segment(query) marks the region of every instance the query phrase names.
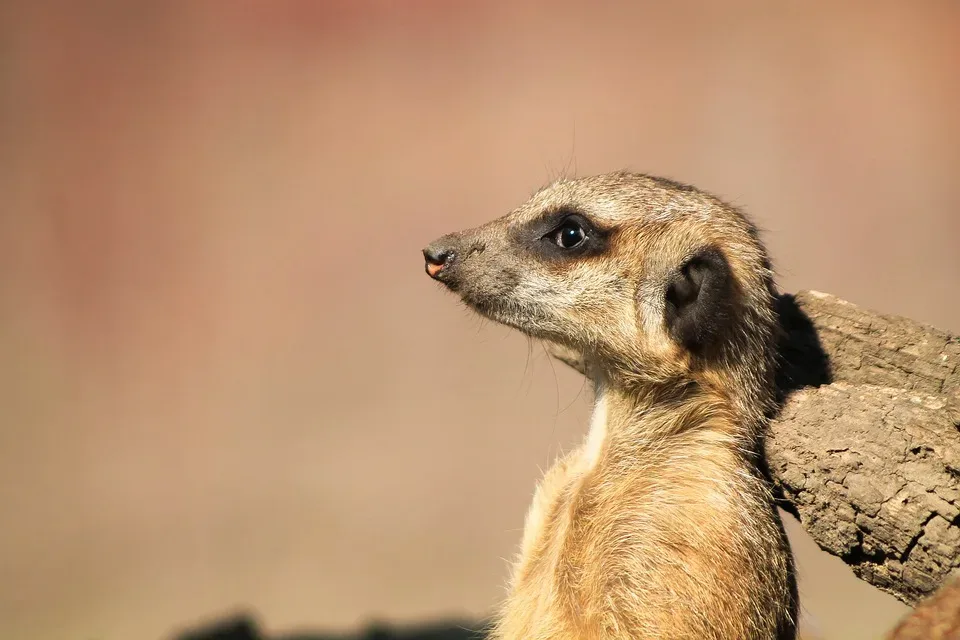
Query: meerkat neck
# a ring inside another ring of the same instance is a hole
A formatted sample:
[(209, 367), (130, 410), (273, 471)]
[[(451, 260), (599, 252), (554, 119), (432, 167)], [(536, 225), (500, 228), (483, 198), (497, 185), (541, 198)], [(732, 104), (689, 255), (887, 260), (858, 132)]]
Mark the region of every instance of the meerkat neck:
[(598, 375), (594, 380), (595, 403), (584, 453), (595, 457), (602, 450), (611, 446), (624, 447), (633, 452), (645, 449), (662, 449), (664, 441), (676, 444), (688, 440), (728, 447), (741, 452), (753, 437), (756, 426), (742, 415), (737, 406), (721, 393), (715, 392), (692, 381), (665, 387), (640, 387), (620, 385)]

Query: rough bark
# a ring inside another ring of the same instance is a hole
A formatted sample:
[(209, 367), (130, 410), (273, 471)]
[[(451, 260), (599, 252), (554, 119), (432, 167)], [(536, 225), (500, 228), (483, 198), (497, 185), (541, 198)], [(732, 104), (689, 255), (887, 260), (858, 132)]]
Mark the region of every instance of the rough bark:
[[(782, 406), (771, 424), (766, 443), (767, 462), (785, 509), (795, 514), (820, 547), (848, 562), (857, 576), (910, 604), (935, 591), (960, 564), (960, 337), (907, 319), (871, 312), (827, 294), (803, 291), (795, 296), (781, 296), (780, 309), (784, 338), (781, 348), (783, 361), (778, 382)], [(584, 369), (577, 355), (553, 345), (547, 345), (554, 356), (582, 373)]]

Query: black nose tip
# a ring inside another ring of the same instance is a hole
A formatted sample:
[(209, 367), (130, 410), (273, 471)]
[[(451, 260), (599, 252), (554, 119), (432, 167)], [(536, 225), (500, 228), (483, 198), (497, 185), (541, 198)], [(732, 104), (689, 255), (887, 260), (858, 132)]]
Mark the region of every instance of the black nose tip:
[(426, 271), (432, 278), (437, 278), (442, 271), (446, 268), (453, 259), (455, 255), (454, 251), (449, 245), (437, 243), (435, 243), (422, 250), (426, 264)]
[(447, 261), (453, 252), (450, 248), (439, 247), (431, 245), (423, 250), (424, 257), (427, 262), (433, 264), (442, 264)]

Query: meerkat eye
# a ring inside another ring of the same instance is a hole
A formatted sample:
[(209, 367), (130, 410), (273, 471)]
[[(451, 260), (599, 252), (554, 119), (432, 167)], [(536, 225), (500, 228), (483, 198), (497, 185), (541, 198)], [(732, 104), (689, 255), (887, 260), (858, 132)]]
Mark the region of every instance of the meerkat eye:
[(572, 249), (582, 244), (587, 238), (586, 231), (576, 222), (571, 220), (566, 222), (553, 232), (552, 237), (555, 243), (560, 247), (564, 249)]

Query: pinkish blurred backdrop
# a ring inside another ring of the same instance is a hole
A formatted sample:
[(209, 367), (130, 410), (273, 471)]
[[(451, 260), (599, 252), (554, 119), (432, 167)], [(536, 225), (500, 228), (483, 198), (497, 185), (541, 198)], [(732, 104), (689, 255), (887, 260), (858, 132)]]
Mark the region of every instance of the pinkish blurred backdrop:
[[(744, 207), (763, 227), (785, 289), (820, 288), (869, 307), (960, 330), (960, 5), (953, 2), (885, 3), (405, 2), (210, 1), (57, 3), (7, 0), (0, 9), (0, 357), (0, 638), (25, 640), (162, 638), (187, 625), (250, 607), (271, 633), (293, 628), (349, 629), (373, 617), (401, 621), (483, 616), (498, 601), (538, 471), (583, 434), (589, 405), (580, 379), (506, 329), (480, 324), (424, 276), (420, 248), (437, 235), (503, 214), (552, 176), (632, 168), (696, 183)], [(855, 579), (843, 563), (822, 553), (787, 517), (800, 565), (805, 628), (810, 638), (874, 638), (906, 608)]]

